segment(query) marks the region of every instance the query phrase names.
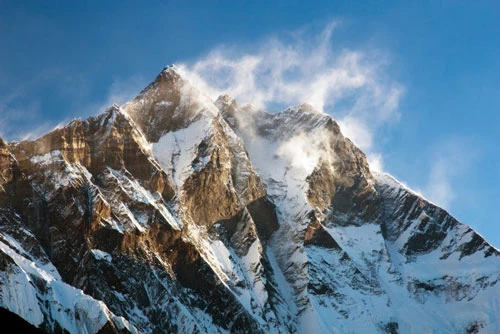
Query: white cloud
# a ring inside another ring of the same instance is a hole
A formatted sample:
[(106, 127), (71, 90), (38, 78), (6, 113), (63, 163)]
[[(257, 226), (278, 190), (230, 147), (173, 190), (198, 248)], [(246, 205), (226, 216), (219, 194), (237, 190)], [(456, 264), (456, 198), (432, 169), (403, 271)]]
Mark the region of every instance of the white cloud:
[(367, 159), (369, 163), (370, 167), (370, 168), (372, 171), (381, 172), (384, 170), (383, 159), (382, 154), (380, 153), (371, 153), (367, 155)]
[(351, 116), (346, 116), (341, 119), (338, 122), (343, 134), (347, 137), (354, 140), (357, 145), (362, 148), (367, 149), (371, 149), (373, 146), (373, 131), (365, 122), (362, 118), (358, 118)]
[(321, 152), (318, 148), (323, 139), (322, 136), (312, 138), (308, 137), (304, 132), (291, 138), (278, 147), (276, 154), (290, 163), (291, 167), (298, 170), (302, 173), (304, 178), (311, 174), (316, 166), (321, 156)]
[(398, 104), (404, 90), (402, 86), (387, 74), (389, 62), (388, 57), (378, 50), (355, 50), (347, 49), (335, 44), (334, 33), (340, 23), (334, 22), (327, 25), (323, 31), (317, 32), (306, 29), (278, 37), (272, 37), (258, 43), (250, 49), (237, 45), (216, 48), (205, 57), (193, 63), (179, 65), (179, 69), (185, 77), (201, 90), (206, 92), (215, 100), (221, 93), (226, 93), (235, 98), (240, 105), (250, 103), (258, 108), (274, 112), (287, 106), (308, 103), (318, 110), (330, 114), (338, 120), (343, 132), (370, 156), (375, 157), (376, 168), (382, 168), (382, 156), (375, 152), (374, 135), (382, 127), (399, 119)]

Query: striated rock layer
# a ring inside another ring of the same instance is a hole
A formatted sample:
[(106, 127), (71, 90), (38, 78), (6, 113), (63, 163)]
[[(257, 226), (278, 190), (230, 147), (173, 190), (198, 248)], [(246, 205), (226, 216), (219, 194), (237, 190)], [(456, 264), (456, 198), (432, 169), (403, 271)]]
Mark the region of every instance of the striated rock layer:
[(472, 229), (409, 190), (388, 175), (371, 172), (364, 154), (343, 134), (335, 121), (305, 104), (274, 114), (239, 105), (226, 94), (214, 102), (186, 82), (174, 67), (168, 67), (133, 100), (120, 107), (115, 105), (99, 116), (73, 122), (36, 140), (0, 144), (0, 308), (8, 317), (25, 319), (23, 326), (49, 332), (94, 333), (172, 333), (378, 333), (495, 333), (500, 326), (500, 253)]

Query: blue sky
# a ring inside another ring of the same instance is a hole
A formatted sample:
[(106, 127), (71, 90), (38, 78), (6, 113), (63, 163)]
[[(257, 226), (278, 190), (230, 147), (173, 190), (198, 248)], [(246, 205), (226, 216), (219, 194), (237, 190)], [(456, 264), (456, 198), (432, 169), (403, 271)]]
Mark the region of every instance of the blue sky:
[[(145, 86), (166, 64), (181, 64), (188, 73), (200, 75), (205, 83), (222, 79), (214, 60), (223, 61), (232, 72), (230, 83), (242, 89), (233, 93), (244, 101), (256, 96), (262, 97), (262, 106), (274, 111), (287, 104), (296, 104), (297, 97), (307, 99), (315, 91), (309, 83), (313, 81), (321, 84), (322, 73), (340, 73), (343, 66), (349, 67), (350, 80), (341, 81), (342, 89), (336, 89), (330, 80), (326, 92), (333, 95), (316, 97), (324, 111), (353, 126), (354, 133), (369, 135), (368, 141), (356, 135), (355, 139), (371, 156), (383, 159), (383, 169), (447, 209), (461, 221), (471, 225), (496, 246), (500, 247), (500, 225), (496, 210), (500, 205), (500, 135), (497, 129), (500, 122), (500, 5), (495, 1), (317, 1), (241, 2), (119, 1), (102, 3), (98, 1), (0, 1), (0, 136), (11, 140), (39, 134), (73, 118), (95, 115), (114, 102), (121, 103)], [(285, 54), (306, 65), (286, 67), (278, 74), (285, 82), (277, 88), (268, 73)], [(256, 86), (248, 87), (248, 73), (238, 76), (234, 69), (250, 58), (263, 70), (253, 78)], [(292, 90), (287, 78), (294, 84), (307, 86), (303, 91)], [(268, 88), (278, 93), (272, 95), (261, 95)], [(361, 83), (353, 79), (353, 72), (360, 75)], [(219, 82), (215, 90), (220, 89), (227, 83)], [(349, 108), (354, 106), (357, 111), (349, 113)]]

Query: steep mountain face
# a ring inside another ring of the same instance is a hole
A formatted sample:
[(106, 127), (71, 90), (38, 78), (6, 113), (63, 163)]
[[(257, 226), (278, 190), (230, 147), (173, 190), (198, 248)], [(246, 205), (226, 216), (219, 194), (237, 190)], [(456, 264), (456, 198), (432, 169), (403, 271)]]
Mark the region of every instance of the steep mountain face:
[(343, 135), (335, 120), (304, 105), (272, 114), (241, 105), (225, 94), (214, 102), (186, 82), (174, 67), (166, 68), (132, 101), (85, 120), (77, 120), (34, 141), (0, 143), (0, 305), (3, 313), (24, 319), (30, 326), (48, 332), (95, 333), (99, 332), (128, 333), (192, 332), (197, 333), (399, 333), (495, 333), (500, 327), (500, 252), (467, 226), (456, 221), (451, 215), (410, 191), (388, 175), (371, 172), (364, 154)]

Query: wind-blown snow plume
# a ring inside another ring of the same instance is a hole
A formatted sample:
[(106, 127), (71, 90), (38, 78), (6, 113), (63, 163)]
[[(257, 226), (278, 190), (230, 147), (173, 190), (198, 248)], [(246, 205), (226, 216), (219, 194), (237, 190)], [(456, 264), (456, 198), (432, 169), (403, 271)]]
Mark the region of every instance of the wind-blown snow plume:
[(282, 107), (307, 102), (318, 110), (332, 115), (338, 120), (345, 135), (352, 139), (371, 157), (375, 157), (378, 161), (377, 166), (381, 166), (381, 155), (372, 153), (374, 147), (372, 138), (381, 127), (398, 119), (399, 115), (397, 108), (404, 89), (399, 83), (389, 78), (387, 73), (388, 56), (377, 50), (349, 50), (335, 44), (333, 34), (338, 22), (329, 23), (319, 34), (307, 29), (284, 36), (268, 38), (248, 51), (242, 51), (242, 46), (222, 47), (216, 48), (205, 57), (191, 64), (181, 64), (179, 68), (183, 75), (202, 90), (208, 92), (214, 99), (223, 92), (231, 95), (241, 104), (250, 103), (260, 109), (266, 109), (273, 112)]

